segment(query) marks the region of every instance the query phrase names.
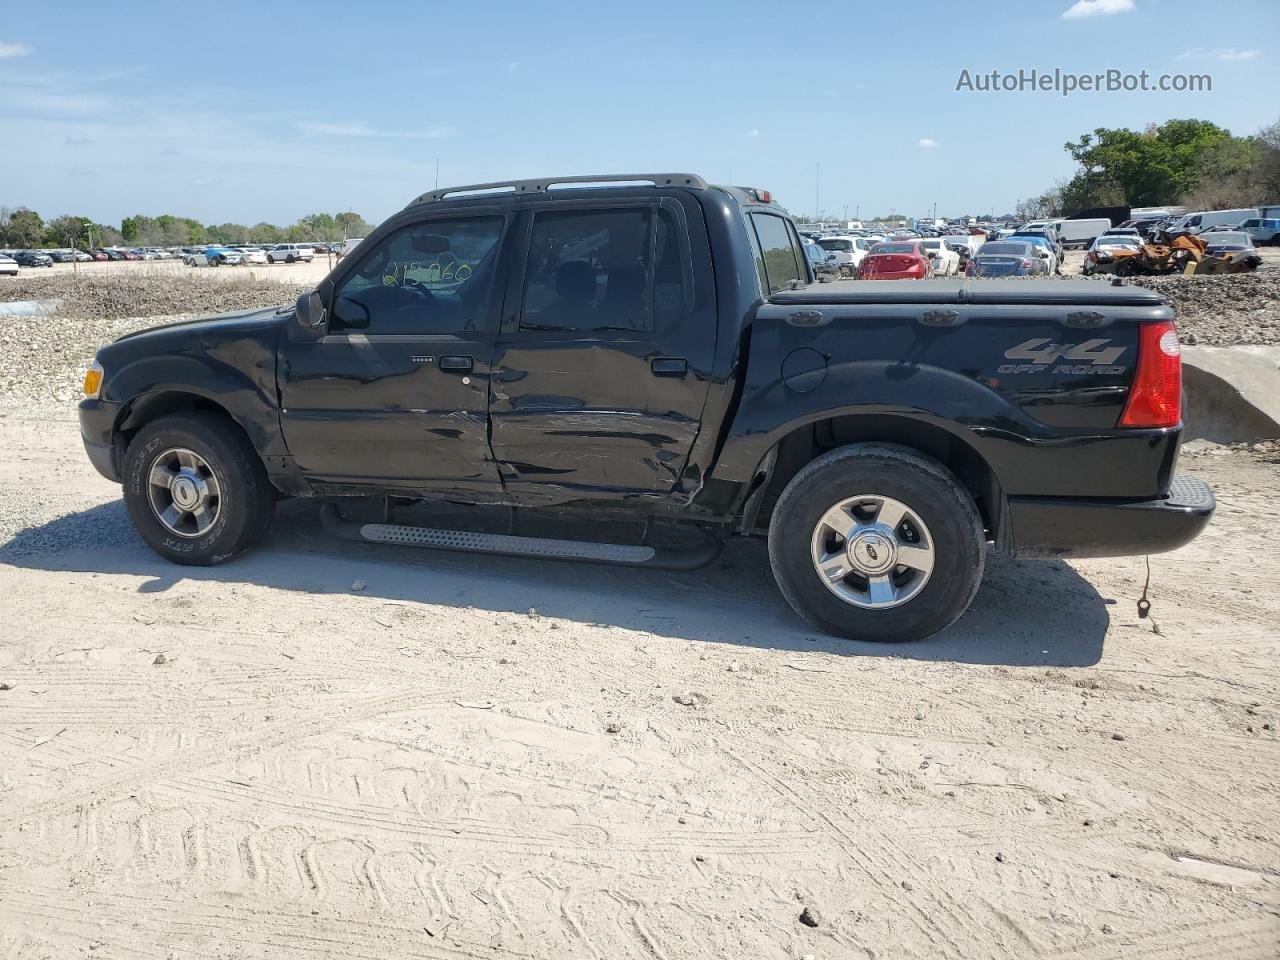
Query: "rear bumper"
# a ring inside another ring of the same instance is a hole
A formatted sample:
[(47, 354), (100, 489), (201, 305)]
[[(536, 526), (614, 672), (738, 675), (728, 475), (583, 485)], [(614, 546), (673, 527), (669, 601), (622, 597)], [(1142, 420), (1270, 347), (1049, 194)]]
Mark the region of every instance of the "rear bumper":
[(1212, 491), (1204, 481), (1182, 476), (1173, 478), (1168, 496), (1162, 499), (1135, 501), (1053, 498), (1011, 497), (1008, 502), (1012, 550), (1016, 555), (1030, 557), (1103, 557), (1140, 555), (1172, 551), (1192, 541), (1209, 522), (1216, 505)]

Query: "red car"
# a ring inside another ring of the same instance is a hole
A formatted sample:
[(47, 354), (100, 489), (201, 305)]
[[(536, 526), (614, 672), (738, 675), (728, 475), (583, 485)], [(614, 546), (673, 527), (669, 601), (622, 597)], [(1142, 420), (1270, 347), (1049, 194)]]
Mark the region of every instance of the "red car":
[(918, 241), (892, 241), (874, 245), (860, 263), (858, 278), (865, 280), (908, 279), (923, 279), (933, 276), (929, 258)]

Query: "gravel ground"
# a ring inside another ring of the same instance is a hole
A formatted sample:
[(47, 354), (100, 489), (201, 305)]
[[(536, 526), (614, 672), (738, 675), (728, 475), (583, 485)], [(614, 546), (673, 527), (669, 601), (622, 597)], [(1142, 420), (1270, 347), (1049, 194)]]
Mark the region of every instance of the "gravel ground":
[(0, 284), (0, 301), (26, 300), (61, 301), (57, 311), (50, 315), (20, 317), (0, 315), (0, 407), (37, 401), (78, 399), (82, 377), (98, 347), (134, 330), (193, 317), (289, 303), (307, 288), (304, 284), (212, 270), (204, 272), (176, 272), (97, 274), (23, 274), (11, 282)]
[(943, 636), (914, 645), (854, 645), (812, 633), (773, 589), (761, 543), (734, 543), (714, 565), (681, 575), (344, 544), (326, 537), (311, 503), (284, 501), (263, 545), (219, 568), (174, 567), (151, 554), (132, 532), (118, 491), (85, 463), (72, 410), (32, 404), (0, 427), (0, 956), (13, 960), (83, 957), (362, 960), (838, 958), (1080, 960), (1272, 960), (1280, 934), (1279, 839), (1280, 611), (1276, 489), (1280, 473), (1265, 449), (1208, 448), (1183, 460), (1219, 494), (1216, 521), (1188, 548), (1152, 559), (1152, 619), (1134, 612), (1145, 574), (1142, 559), (1015, 563), (992, 554), (973, 609)]

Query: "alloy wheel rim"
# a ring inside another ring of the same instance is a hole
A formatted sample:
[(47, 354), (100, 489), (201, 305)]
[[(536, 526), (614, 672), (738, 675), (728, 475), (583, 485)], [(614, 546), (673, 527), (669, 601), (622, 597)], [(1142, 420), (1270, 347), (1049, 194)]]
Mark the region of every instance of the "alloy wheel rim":
[(196, 538), (208, 532), (218, 520), (222, 507), (221, 491), (210, 465), (201, 456), (186, 448), (169, 448), (152, 461), (147, 480), (149, 502), (155, 516), (169, 532), (184, 538)]
[(887, 609), (906, 603), (918, 595), (930, 578), (936, 559), (934, 542), (927, 527), (917, 512), (896, 499), (875, 494), (860, 494), (837, 502), (818, 519), (811, 537), (811, 557), (815, 571), (827, 589), (845, 602), (862, 609)]

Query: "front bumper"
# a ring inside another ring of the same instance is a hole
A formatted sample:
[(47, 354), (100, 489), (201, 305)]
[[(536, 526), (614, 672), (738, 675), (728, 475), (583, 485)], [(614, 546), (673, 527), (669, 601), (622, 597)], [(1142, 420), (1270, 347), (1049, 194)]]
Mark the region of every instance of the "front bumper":
[(1026, 497), (1009, 497), (1008, 517), (1012, 550), (1019, 557), (1105, 557), (1142, 555), (1171, 551), (1189, 543), (1205, 528), (1217, 506), (1212, 491), (1204, 481), (1179, 475), (1172, 479), (1168, 496), (1162, 499), (1135, 501)]
[(121, 482), (123, 446), (115, 432), (115, 425), (123, 406), (119, 403), (94, 399), (85, 399), (79, 405), (79, 417), (83, 444), (90, 461), (98, 472), (107, 479), (117, 483)]

